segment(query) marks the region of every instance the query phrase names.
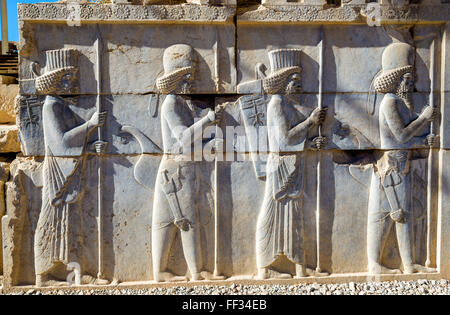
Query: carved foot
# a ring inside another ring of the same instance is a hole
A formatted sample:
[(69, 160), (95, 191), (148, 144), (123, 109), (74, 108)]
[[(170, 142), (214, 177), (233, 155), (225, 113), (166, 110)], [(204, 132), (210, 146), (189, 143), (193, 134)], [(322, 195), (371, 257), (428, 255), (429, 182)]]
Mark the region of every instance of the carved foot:
[(221, 275), (216, 275), (210, 272), (206, 271), (202, 272), (201, 273), (202, 277), (207, 280), (225, 280), (226, 278), (225, 276)]
[(81, 278), (81, 284), (84, 285), (106, 285), (110, 284), (110, 281), (105, 279), (96, 278), (92, 276), (88, 275), (83, 275)]
[(281, 273), (271, 269), (266, 268), (262, 268), (258, 270), (258, 275), (256, 278), (260, 280), (269, 279), (291, 279), (293, 275), (285, 273)]
[(308, 268), (307, 267), (306, 271), (308, 275), (308, 276), (319, 277), (325, 277), (331, 275), (328, 272), (324, 271), (319, 271)]
[(296, 276), (293, 278), (303, 278), (308, 276), (307, 269), (304, 265), (298, 264), (296, 264)]
[(198, 281), (206, 279), (203, 277), (201, 273), (197, 272), (198, 273), (192, 273), (191, 279), (189, 280), (194, 281)]
[(405, 274), (420, 273), (434, 273), (438, 271), (434, 268), (427, 267), (417, 264), (412, 264), (414, 265), (405, 266), (403, 273)]
[(169, 272), (159, 272), (159, 273), (155, 275), (155, 281), (158, 282), (166, 282), (164, 281), (171, 282), (176, 282), (187, 281), (187, 278), (184, 276), (176, 276), (173, 274)]
[(374, 264), (370, 266), (369, 267), (369, 274), (373, 275), (386, 274), (400, 274), (402, 273), (401, 270), (397, 269), (391, 269), (381, 266), (383, 265), (378, 264)]
[(42, 275), (36, 275), (36, 282), (35, 286), (38, 288), (43, 287), (44, 285), (44, 278), (43, 280), (44, 276)]

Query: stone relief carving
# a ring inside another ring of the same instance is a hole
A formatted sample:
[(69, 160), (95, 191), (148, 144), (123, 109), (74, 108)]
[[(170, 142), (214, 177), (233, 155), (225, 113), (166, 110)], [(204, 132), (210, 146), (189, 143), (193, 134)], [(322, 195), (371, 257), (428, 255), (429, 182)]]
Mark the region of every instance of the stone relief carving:
[[(82, 273), (75, 273), (75, 283), (108, 284), (96, 275), (97, 245), (104, 247), (105, 276), (115, 284), (122, 281), (184, 281), (236, 279), (281, 279), (331, 276), (365, 280), (368, 274), (395, 280), (396, 274), (435, 273), (431, 278), (440, 277), (436, 248), (441, 245), (435, 193), (428, 190), (442, 178), (437, 167), (436, 126), (430, 128), (430, 122), (437, 117), (436, 103), (424, 107), (427, 91), (423, 69), (443, 66), (428, 59), (430, 48), (425, 44), (413, 46), (397, 42), (406, 39), (380, 28), (368, 28), (359, 9), (365, 6), (354, 1), (339, 8), (306, 5), (267, 7), (242, 12), (237, 18), (238, 36), (234, 38), (233, 8), (185, 5), (139, 5), (123, 2), (105, 5), (81, 3), (82, 28), (92, 32), (92, 20), (122, 21), (127, 35), (110, 38), (99, 53), (106, 69), (90, 79), (87, 74), (95, 66), (92, 37), (74, 42), (62, 37), (43, 44), (34, 43), (24, 31), (23, 72), (28, 83), (35, 81), (36, 90), (23, 91), (17, 103), (23, 152), (30, 156), (17, 161), (20, 165), (37, 167), (31, 173), (15, 169), (8, 187), (8, 213), (3, 219), (4, 242), (6, 282), (14, 284), (60, 285), (55, 274), (79, 261)], [(67, 27), (59, 22), (69, 16), (67, 3), (20, 5), (21, 22), (36, 29), (52, 29), (54, 19), (63, 30)], [(230, 126), (243, 128), (246, 143), (233, 142), (225, 151), (233, 160), (220, 161), (221, 134)], [(400, 26), (411, 39), (424, 38), (429, 28), (439, 35), (440, 23), (424, 23), (416, 27)], [(99, 182), (104, 182), (104, 233), (97, 239), (96, 217)], [(193, 30), (209, 19), (213, 23), (200, 32), (186, 32), (186, 38), (157, 39), (189, 23)], [(374, 77), (374, 87), (380, 95), (366, 114), (369, 82), (378, 70), (377, 59), (382, 60), (382, 71)], [(400, 9), (390, 18), (414, 20), (410, 13), (417, 9), (416, 20), (428, 9), (412, 5)], [(110, 143), (100, 162), (89, 149), (99, 139)], [(134, 25), (149, 27), (148, 37), (127, 37), (135, 31)], [(109, 114), (94, 112), (94, 100), (99, 94)], [(46, 63), (42, 70), (30, 63), (44, 51)], [(29, 265), (17, 262), (26, 248), (30, 248)], [(116, 71), (122, 63), (146, 70)], [(99, 28), (121, 30), (122, 24), (104, 23)], [(204, 162), (205, 150), (213, 148), (215, 159)], [(96, 172), (101, 161), (104, 172), (90, 181), (87, 177)], [(319, 27), (320, 21), (352, 23)], [(135, 89), (111, 89), (112, 82), (120, 86), (139, 86)], [(233, 67), (240, 69), (236, 78), (226, 79)], [(446, 12), (429, 17), (427, 21), (438, 21)], [(162, 20), (183, 20), (176, 27)], [(214, 87), (206, 92), (198, 88), (207, 83)], [(89, 89), (79, 88), (84, 79), (89, 80)], [(324, 48), (323, 29), (331, 42)], [(265, 38), (254, 36), (267, 26)], [(425, 108), (419, 115), (413, 111), (414, 105)], [(223, 26), (230, 27), (231, 36), (220, 31)], [(138, 20), (159, 20), (151, 23), (133, 23)], [(230, 37), (236, 45), (222, 45)], [(101, 127), (102, 138), (92, 131)], [(94, 81), (105, 87), (93, 89)], [(332, 143), (325, 146), (325, 134)], [(268, 146), (260, 148), (263, 137)], [(437, 87), (431, 74), (431, 87)]]
[(139, 21), (144, 20), (183, 20), (190, 21), (194, 20), (203, 21), (229, 21), (233, 16), (236, 10), (232, 7), (223, 7), (217, 6), (189, 4), (165, 6), (161, 5), (108, 4), (82, 3), (54, 3), (50, 4), (20, 4), (18, 9), (19, 19), (24, 20), (46, 19), (53, 20), (77, 20), (81, 21), (86, 20), (126, 20), (131, 21), (135, 20)]
[[(161, 124), (164, 154), (162, 158), (154, 185), (155, 193), (153, 203), (152, 241), (153, 269), (155, 281), (175, 281), (186, 280), (185, 276), (176, 276), (168, 270), (169, 253), (177, 231), (180, 232), (183, 251), (192, 280), (200, 280), (204, 278), (203, 272), (202, 250), (200, 232), (200, 220), (198, 210), (198, 199), (200, 183), (199, 170), (202, 162), (196, 162), (194, 157), (199, 149), (193, 144), (199, 141), (198, 136), (202, 136), (205, 129), (214, 124), (220, 119), (220, 114), (210, 110), (204, 116), (199, 116), (199, 110), (190, 98), (178, 94), (192, 93), (195, 89), (195, 73), (197, 61), (196, 51), (189, 45), (177, 44), (166, 49), (163, 57), (164, 75), (157, 80), (158, 91), (167, 95), (161, 106)], [(140, 131), (131, 126), (125, 126), (121, 129), (132, 134), (139, 139), (143, 136)], [(138, 181), (144, 176), (139, 172), (145, 172), (141, 159), (135, 167), (135, 176)], [(140, 141), (142, 145), (148, 145), (148, 140)], [(142, 170), (136, 172), (137, 167)], [(211, 274), (206, 277), (211, 278)]]
[(72, 49), (45, 51), (46, 57), (46, 65), (41, 75), (36, 78), (36, 91), (46, 95), (42, 111), (42, 117), (45, 152), (45, 158), (43, 166), (43, 175), (42, 206), (35, 233), (34, 250), (36, 281), (37, 286), (45, 285), (47, 275), (59, 264), (67, 264), (74, 261), (80, 261), (82, 254), (78, 253), (73, 258), (74, 251), (83, 249), (81, 243), (76, 244), (74, 249), (72, 239), (80, 236), (80, 221), (74, 223), (74, 216), (81, 215), (77, 206), (83, 192), (83, 171), (84, 155), (89, 134), (99, 126), (104, 124), (106, 117), (106, 113), (95, 113), (90, 120), (80, 123), (68, 106), (68, 101), (63, 95), (76, 93), (78, 86), (77, 68), (76, 61), (77, 51)]
[(370, 187), (370, 191), (367, 240), (368, 269), (370, 274), (391, 273), (399, 273), (399, 270), (392, 270), (384, 267), (381, 260), (386, 239), (386, 234), (390, 232), (395, 224), (398, 246), (403, 266), (403, 273), (426, 272), (432, 272), (436, 269), (427, 268), (414, 263), (413, 249), (414, 243), (412, 231), (414, 222), (411, 200), (413, 171), (411, 167), (413, 151), (409, 150), (409, 142), (414, 136), (418, 136), (424, 129), (436, 117), (436, 110), (432, 105), (427, 106), (419, 117), (412, 117), (411, 113), (414, 108), (411, 96), (414, 86), (414, 76), (413, 65), (414, 47), (405, 43), (392, 43), (384, 51), (382, 57), (382, 71), (375, 79), (374, 84), (376, 91), (385, 94), (381, 103), (379, 118), (381, 145), (380, 149), (385, 150), (381, 152), (374, 166), (374, 171)]
[[(266, 77), (264, 73), (257, 71), (258, 75), (264, 77), (257, 84), (261, 85), (265, 93), (269, 94), (266, 107), (264, 96), (248, 97), (241, 98), (240, 102), (246, 128), (267, 125), (268, 144), (269, 154), (266, 164), (254, 160), (256, 173), (259, 178), (266, 178), (266, 186), (264, 194), (264, 200), (257, 219), (256, 236), (256, 253), (258, 273), (258, 278), (262, 279), (271, 278), (291, 278), (292, 275), (275, 271), (271, 266), (280, 256), (285, 256), (296, 265), (296, 277), (302, 277), (313, 274), (312, 270), (306, 268), (305, 255), (303, 244), (304, 237), (302, 196), (304, 188), (305, 159), (302, 152), (305, 148), (304, 144), (309, 130), (314, 126), (321, 124), (325, 118), (326, 109), (315, 109), (308, 117), (304, 116), (296, 105), (296, 100), (289, 95), (301, 92), (301, 72), (300, 61), (301, 49), (280, 49), (269, 52), (271, 73)], [(242, 83), (241, 87), (255, 84), (255, 82)], [(251, 148), (253, 143), (259, 143), (256, 139), (250, 138)], [(262, 69), (262, 65), (258, 65), (256, 69)], [(294, 153), (285, 153), (290, 151), (297, 151)]]

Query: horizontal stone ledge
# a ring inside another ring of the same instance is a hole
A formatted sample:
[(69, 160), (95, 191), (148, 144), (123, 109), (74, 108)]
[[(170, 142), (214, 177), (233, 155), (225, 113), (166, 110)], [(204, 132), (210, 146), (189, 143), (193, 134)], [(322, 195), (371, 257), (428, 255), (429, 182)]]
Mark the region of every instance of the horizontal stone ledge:
[(118, 5), (110, 4), (96, 4), (92, 3), (88, 4), (50, 3), (40, 3), (36, 4), (18, 4), (18, 14), (19, 20), (25, 21), (46, 22), (67, 22), (74, 26), (78, 23), (93, 22), (143, 22), (163, 23), (168, 22), (172, 23), (177, 21), (184, 22), (221, 23), (232, 21), (236, 12), (235, 8), (231, 7), (205, 6), (184, 4), (182, 5), (142, 5), (122, 4)]
[[(389, 281), (439, 280), (444, 277), (439, 273), (419, 273), (407, 275), (401, 274), (396, 275), (392, 274), (371, 275), (367, 273), (352, 273), (350, 274), (334, 274), (324, 277), (310, 277), (287, 279), (271, 279), (263, 280), (253, 279), (252, 276), (234, 276), (221, 280), (184, 281), (178, 282), (158, 282), (150, 280), (144, 281), (128, 281), (117, 284), (103, 285), (92, 285), (47, 287), (39, 288), (37, 291), (45, 292), (52, 291), (56, 288), (62, 291), (87, 290), (130, 289), (165, 288), (179, 287), (210, 286), (253, 285), (285, 285), (308, 284), (318, 283), (319, 284), (334, 284), (350, 282), (364, 283), (370, 281), (380, 282)], [(7, 292), (12, 293), (32, 289), (36, 289), (34, 286), (26, 285), (28, 286), (12, 286)]]
[(238, 15), (237, 20), (237, 24), (268, 23), (295, 23), (310, 24), (319, 23), (323, 24), (328, 23), (368, 24), (367, 17), (373, 17), (373, 22), (368, 25), (375, 26), (380, 24), (419, 23), (446, 23), (450, 18), (450, 5), (432, 6), (409, 5), (403, 8), (397, 8), (389, 6), (379, 6), (378, 16), (373, 9), (367, 9), (366, 5), (351, 6), (347, 5), (340, 7), (326, 7), (309, 5), (285, 6), (279, 5), (277, 6), (261, 6), (254, 10), (248, 11)]

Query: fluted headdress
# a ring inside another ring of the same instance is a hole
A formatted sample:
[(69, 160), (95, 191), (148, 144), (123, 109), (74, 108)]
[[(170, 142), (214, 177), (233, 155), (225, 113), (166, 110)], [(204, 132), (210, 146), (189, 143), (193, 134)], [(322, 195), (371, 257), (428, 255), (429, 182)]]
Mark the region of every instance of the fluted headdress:
[(290, 75), (294, 73), (298, 73), (302, 70), (300, 66), (301, 50), (299, 49), (277, 49), (269, 52), (269, 57), (271, 70), (271, 74), (263, 80), (263, 87), (265, 92), (270, 94), (274, 94), (278, 92), (283, 86)]
[(36, 78), (35, 83), (36, 90), (41, 93), (46, 94), (56, 91), (57, 84), (58, 82), (64, 74), (71, 72), (77, 69), (76, 65), (77, 61), (77, 50), (73, 49), (60, 49), (58, 50), (51, 50), (45, 52), (46, 58), (46, 64), (43, 70), (43, 74)]

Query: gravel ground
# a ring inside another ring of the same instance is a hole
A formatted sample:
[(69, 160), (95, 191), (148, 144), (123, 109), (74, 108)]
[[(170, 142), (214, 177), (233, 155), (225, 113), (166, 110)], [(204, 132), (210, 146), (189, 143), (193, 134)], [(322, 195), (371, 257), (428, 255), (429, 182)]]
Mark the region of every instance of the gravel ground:
[(33, 289), (12, 293), (18, 295), (199, 295), (303, 295), (450, 295), (450, 282), (446, 280), (419, 280), (415, 281), (403, 281), (381, 282), (357, 283), (352, 282), (341, 284), (317, 284), (277, 285), (239, 285), (233, 284), (230, 286), (204, 286), (161, 288), (133, 289), (124, 289), (120, 288), (114, 289), (81, 290), (57, 290), (44, 292)]

